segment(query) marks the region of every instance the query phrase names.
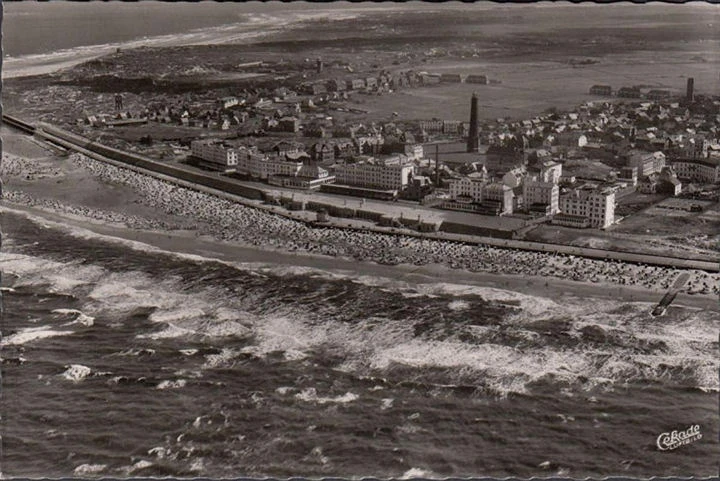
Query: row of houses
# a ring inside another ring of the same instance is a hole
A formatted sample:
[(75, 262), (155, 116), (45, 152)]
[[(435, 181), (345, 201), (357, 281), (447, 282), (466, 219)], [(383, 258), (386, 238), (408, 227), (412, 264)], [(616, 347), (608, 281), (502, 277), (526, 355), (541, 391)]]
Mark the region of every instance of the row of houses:
[(274, 185), (285, 185), (293, 187), (312, 189), (317, 188), (326, 183), (334, 183), (334, 177), (329, 175), (328, 171), (316, 165), (311, 165), (309, 156), (303, 152), (295, 150), (276, 151), (271, 155), (261, 153), (255, 148), (229, 146), (222, 142), (214, 140), (196, 140), (191, 143), (191, 155), (200, 166), (228, 173), (236, 173), (268, 182)]
[(406, 71), (395, 74), (383, 72), (376, 76), (372, 76), (349, 78), (334, 78), (328, 80), (304, 83), (299, 88), (300, 92), (310, 95), (316, 95), (328, 92), (361, 91), (373, 91), (396, 89), (408, 87), (433, 85), (443, 83), (458, 83), (489, 84), (494, 82), (485, 75), (479, 74), (462, 75), (455, 73), (435, 73)]
[(395, 87), (394, 77), (388, 73), (382, 73), (377, 76), (373, 76), (350, 78), (345, 79), (337, 78), (322, 81), (310, 82), (301, 84), (298, 89), (302, 93), (309, 95), (317, 95), (329, 92), (341, 92), (366, 90), (375, 91), (379, 89), (387, 89)]
[(256, 148), (234, 147), (215, 140), (196, 140), (191, 143), (191, 155), (200, 166), (228, 173), (236, 173), (267, 181), (276, 185), (301, 188), (316, 188), (326, 183), (334, 183), (370, 189), (385, 190), (402, 190), (407, 187), (415, 172), (415, 165), (412, 158), (400, 154), (380, 159), (368, 156), (361, 156), (353, 162), (337, 163), (326, 168), (322, 166), (308, 154), (298, 149), (276, 149), (269, 154), (259, 152)]
[[(644, 97), (650, 100), (668, 100), (673, 95), (670, 91), (662, 89), (653, 89), (644, 94), (640, 87), (636, 86), (630, 87), (622, 87), (615, 92), (617, 97), (626, 98), (632, 98), (639, 99)], [(609, 85), (594, 85), (590, 87), (589, 92), (591, 95), (595, 95), (609, 97), (613, 95), (613, 88)]]

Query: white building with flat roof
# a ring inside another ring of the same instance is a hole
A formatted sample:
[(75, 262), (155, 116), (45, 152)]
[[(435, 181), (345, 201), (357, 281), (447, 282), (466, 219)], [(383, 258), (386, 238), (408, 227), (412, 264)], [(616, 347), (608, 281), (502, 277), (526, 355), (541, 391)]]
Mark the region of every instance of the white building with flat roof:
[(559, 187), (557, 183), (531, 180), (525, 180), (523, 187), (523, 196), (525, 207), (529, 208), (534, 205), (540, 205), (549, 206), (549, 214), (555, 214), (559, 212)]
[(463, 197), (472, 199), (475, 202), (481, 202), (483, 199), (483, 190), (486, 183), (483, 176), (476, 176), (471, 175), (449, 181), (449, 194), (452, 199), (462, 198)]
[(248, 152), (244, 155), (239, 155), (237, 171), (266, 181), (270, 176), (276, 175), (285, 176), (297, 176), (303, 165), (302, 161), (293, 161), (280, 157), (270, 157), (256, 153)]
[(515, 196), (512, 188), (500, 182), (486, 184), (483, 194), (483, 204), (493, 204), (497, 205), (500, 214), (512, 214), (513, 210), (513, 200)]
[(336, 183), (341, 184), (373, 189), (384, 190), (402, 190), (408, 185), (411, 175), (414, 171), (414, 167), (411, 163), (393, 162), (384, 163), (367, 161), (367, 162), (348, 164), (343, 164), (336, 166), (334, 174)]
[(615, 215), (615, 192), (610, 190), (605, 190), (601, 191), (590, 189), (573, 189), (559, 196), (559, 208), (562, 213), (575, 216), (583, 216), (589, 219), (590, 226), (603, 229), (609, 227), (614, 223)]
[(220, 170), (228, 171), (236, 169), (238, 165), (238, 154), (237, 150), (222, 143), (215, 140), (196, 140), (191, 142), (191, 155), (202, 161), (205, 166)]
[(638, 171), (638, 177), (641, 178), (655, 173), (659, 173), (665, 165), (666, 158), (663, 152), (658, 151), (654, 152), (634, 151), (629, 155), (627, 165), (630, 167), (637, 167)]
[(541, 163), (540, 168), (540, 179), (544, 182), (548, 182), (558, 184), (562, 175), (562, 164), (551, 160), (548, 160)]

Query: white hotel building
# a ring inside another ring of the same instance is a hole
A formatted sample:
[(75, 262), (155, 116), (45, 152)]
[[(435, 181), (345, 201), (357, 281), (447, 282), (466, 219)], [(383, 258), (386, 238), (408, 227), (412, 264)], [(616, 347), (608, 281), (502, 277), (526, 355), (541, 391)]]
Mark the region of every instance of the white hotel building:
[(475, 176), (471, 175), (462, 178), (450, 181), (448, 186), (450, 198), (455, 199), (459, 197), (471, 198), (475, 202), (481, 202), (483, 199), (483, 191), (487, 181), (481, 176)]
[(293, 177), (298, 175), (303, 165), (302, 161), (292, 161), (279, 157), (271, 158), (265, 155), (243, 149), (239, 154), (237, 172), (267, 181), (270, 176), (286, 176)]
[(191, 154), (200, 160), (202, 165), (218, 170), (228, 172), (236, 172), (264, 180), (275, 175), (292, 177), (297, 176), (303, 165), (302, 161), (293, 161), (280, 157), (271, 158), (263, 154), (260, 154), (253, 150), (242, 147), (236, 149), (212, 140), (200, 140), (191, 142)]
[(225, 171), (232, 171), (236, 169), (238, 165), (238, 152), (234, 149), (214, 140), (197, 140), (191, 142), (191, 154), (202, 162), (206, 166), (215, 169)]
[(380, 190), (401, 190), (407, 186), (411, 175), (414, 171), (414, 167), (412, 163), (392, 162), (362, 162), (364, 163), (344, 164), (336, 166), (334, 174), (336, 183), (340, 184)]
[(526, 208), (535, 205), (544, 205), (549, 206), (548, 214), (552, 215), (559, 212), (559, 187), (556, 183), (531, 180), (526, 179), (523, 186), (523, 200)]
[(584, 189), (573, 189), (559, 197), (559, 208), (562, 213), (574, 216), (580, 216), (588, 218), (591, 227), (600, 228), (604, 229), (610, 226), (614, 223), (615, 197), (615, 192), (608, 190), (600, 191)]

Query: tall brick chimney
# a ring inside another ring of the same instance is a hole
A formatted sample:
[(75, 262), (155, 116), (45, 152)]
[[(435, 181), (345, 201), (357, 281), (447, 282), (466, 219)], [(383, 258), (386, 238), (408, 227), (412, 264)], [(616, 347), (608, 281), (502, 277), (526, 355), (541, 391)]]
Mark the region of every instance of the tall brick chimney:
[(694, 78), (688, 78), (687, 81), (686, 99), (689, 103), (694, 101)]
[(474, 92), (471, 99), (470, 127), (467, 143), (467, 152), (478, 152), (478, 139), (479, 135), (478, 128), (478, 101), (477, 96)]

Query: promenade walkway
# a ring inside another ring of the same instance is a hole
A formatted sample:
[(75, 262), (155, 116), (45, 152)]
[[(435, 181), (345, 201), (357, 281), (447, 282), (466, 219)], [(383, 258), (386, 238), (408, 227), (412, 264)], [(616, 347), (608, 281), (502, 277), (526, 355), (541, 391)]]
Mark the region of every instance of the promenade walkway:
[[(695, 269), (711, 272), (720, 272), (720, 263), (686, 258), (582, 247), (558, 244), (475, 236), (442, 232), (421, 233), (407, 229), (388, 228), (364, 225), (363, 229), (370, 231), (487, 245), (497, 247), (606, 260), (689, 269)], [(384, 213), (403, 214), (406, 218), (417, 219), (418, 215), (424, 220), (434, 219), (472, 222), (474, 226), (478, 222), (488, 222), (488, 216), (454, 212), (433, 211), (421, 206), (415, 207), (404, 204), (373, 201), (368, 200), (363, 203), (363, 209)], [(70, 149), (77, 151), (97, 160), (128, 168), (181, 185), (258, 207), (258, 202), (245, 199), (211, 187), (203, 187), (193, 183), (156, 172), (149, 168), (130, 166), (121, 159), (110, 159), (71, 142), (61, 140), (51, 134), (41, 133), (43, 137)], [(321, 199), (355, 207), (362, 201), (356, 198), (345, 198), (333, 195), (292, 191), (297, 199)], [(285, 190), (255, 182), (249, 182), (223, 177), (223, 179), (239, 186), (247, 186), (267, 192)], [(498, 225), (505, 225), (512, 230), (521, 228), (525, 225), (523, 220), (499, 217), (490, 219)], [(308, 212), (298, 215), (284, 209), (272, 210), (278, 213), (308, 223)], [(188, 166), (182, 166), (178, 170), (190, 172), (199, 172), (199, 170)], [(335, 227), (346, 227), (347, 222), (342, 226), (337, 222), (332, 222)], [(517, 226), (513, 225), (507, 226), (508, 222), (516, 222)]]

